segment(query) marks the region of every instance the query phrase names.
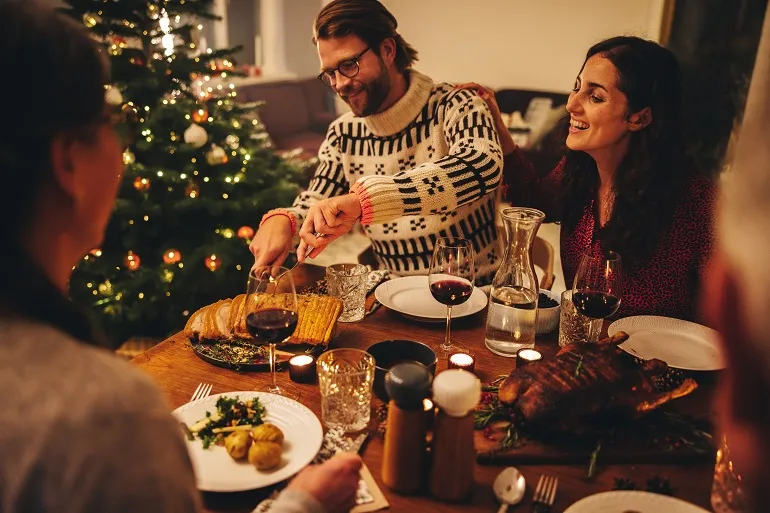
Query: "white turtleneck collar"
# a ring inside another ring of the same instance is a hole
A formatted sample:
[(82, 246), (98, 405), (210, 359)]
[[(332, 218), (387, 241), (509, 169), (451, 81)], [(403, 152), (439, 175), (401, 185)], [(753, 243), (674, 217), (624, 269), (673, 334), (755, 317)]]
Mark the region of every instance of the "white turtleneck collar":
[(433, 79), (414, 70), (409, 70), (408, 75), (409, 84), (406, 93), (390, 107), (384, 111), (363, 118), (364, 122), (374, 135), (380, 137), (392, 135), (401, 131), (405, 128), (416, 118), (427, 102), (434, 86)]

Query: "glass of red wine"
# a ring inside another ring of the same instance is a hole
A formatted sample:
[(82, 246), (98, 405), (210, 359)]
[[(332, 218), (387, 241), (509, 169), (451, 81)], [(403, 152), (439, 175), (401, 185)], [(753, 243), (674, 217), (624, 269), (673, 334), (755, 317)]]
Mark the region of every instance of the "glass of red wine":
[(445, 341), (438, 348), (447, 356), (464, 348), (452, 344), (450, 335), (451, 315), (452, 307), (465, 303), (470, 298), (473, 291), (475, 275), (475, 262), (473, 246), (468, 239), (458, 239), (438, 238), (435, 244), (429, 274), (429, 286), (432, 296), (439, 302), (447, 306)]
[[(583, 255), (576, 274), (573, 286), (572, 300), (576, 310), (587, 317), (594, 319), (605, 319), (615, 314), (618, 310), (621, 303), (623, 282), (621, 258), (617, 252), (610, 251), (606, 253), (594, 253), (590, 252)], [(589, 334), (589, 342), (596, 342), (600, 334), (594, 330)]]
[(250, 272), (247, 287), (244, 311), (246, 327), (257, 345), (269, 345), (269, 361), (271, 376), (271, 383), (256, 390), (298, 399), (300, 390), (290, 383), (278, 386), (276, 378), (276, 345), (286, 342), (296, 329), (298, 318), (297, 297), (291, 271), (284, 267), (266, 266), (253, 268)]

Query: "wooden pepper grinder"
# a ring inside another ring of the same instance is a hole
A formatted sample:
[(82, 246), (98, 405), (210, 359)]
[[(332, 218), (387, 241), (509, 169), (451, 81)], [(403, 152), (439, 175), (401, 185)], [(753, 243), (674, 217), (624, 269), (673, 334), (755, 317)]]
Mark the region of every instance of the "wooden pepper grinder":
[(435, 497), (448, 502), (458, 502), (468, 498), (473, 487), (475, 458), (473, 410), (481, 399), (481, 383), (475, 375), (463, 369), (450, 369), (437, 374), (433, 386), (433, 398), (439, 410), (434, 423), (432, 449), (432, 469), (430, 477), (430, 490)]
[(395, 492), (407, 494), (420, 491), (423, 486), (425, 471), (425, 463), (427, 420), (422, 402), (430, 393), (432, 377), (426, 367), (416, 362), (405, 362), (392, 367), (385, 377), (385, 388), (390, 398), (388, 410), (382, 465), (382, 478), (384, 483)]

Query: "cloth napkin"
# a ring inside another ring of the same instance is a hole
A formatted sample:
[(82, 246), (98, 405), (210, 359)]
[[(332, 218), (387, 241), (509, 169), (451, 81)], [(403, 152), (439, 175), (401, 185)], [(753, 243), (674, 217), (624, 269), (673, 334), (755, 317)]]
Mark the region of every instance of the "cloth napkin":
[[(318, 464), (322, 463), (341, 451), (348, 452), (358, 452), (366, 439), (367, 435), (363, 434), (354, 439), (348, 439), (340, 428), (331, 428), (325, 435), (320, 449), (311, 464)], [(356, 513), (361, 513), (375, 511), (386, 507), (389, 505), (365, 465), (362, 469), (356, 496), (356, 505), (351, 512)], [(275, 492), (270, 498), (266, 499), (259, 504), (253, 513), (269, 513), (273, 501), (279, 496), (280, 492)]]

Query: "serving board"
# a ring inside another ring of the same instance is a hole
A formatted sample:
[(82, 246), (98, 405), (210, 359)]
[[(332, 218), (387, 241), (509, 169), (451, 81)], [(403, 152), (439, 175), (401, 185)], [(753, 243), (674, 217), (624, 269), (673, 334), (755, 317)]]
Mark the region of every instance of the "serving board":
[(500, 442), (505, 436), (509, 423), (504, 421), (491, 422), (489, 429), (475, 431), (475, 444), (477, 452), (477, 461), (481, 464), (500, 465), (533, 464), (585, 464), (587, 469), (593, 453), (601, 443), (597, 456), (599, 464), (683, 464), (713, 462), (715, 458), (715, 450), (711, 434), (715, 430), (706, 416), (683, 413), (673, 402), (667, 408), (652, 412), (640, 419), (622, 422), (618, 420), (595, 426), (584, 424), (574, 431), (546, 433), (544, 428), (529, 437), (523, 429), (519, 434), (520, 439), (509, 449), (500, 451)]

